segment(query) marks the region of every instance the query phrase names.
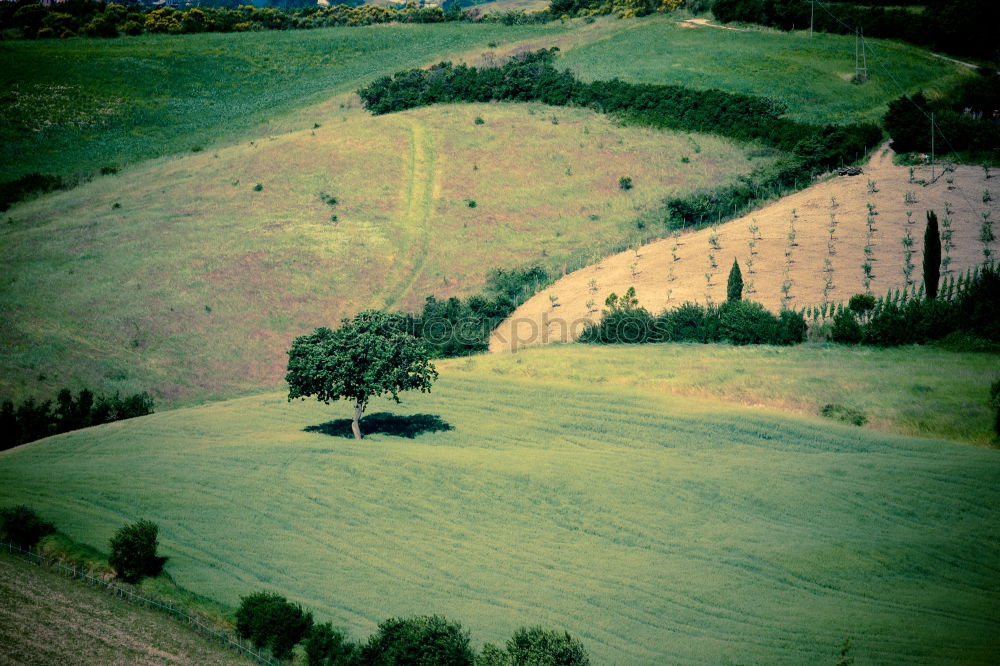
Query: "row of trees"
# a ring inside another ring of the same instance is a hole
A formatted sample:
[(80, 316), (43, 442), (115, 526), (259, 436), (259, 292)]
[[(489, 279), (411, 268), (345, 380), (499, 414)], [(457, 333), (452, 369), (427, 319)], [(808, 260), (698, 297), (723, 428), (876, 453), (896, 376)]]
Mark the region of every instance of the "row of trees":
[[(799, 0), (714, 0), (711, 7), (713, 15), (720, 21), (754, 23), (779, 28), (783, 30), (808, 29), (811, 24), (818, 31), (852, 35), (859, 28), (866, 36), (900, 39), (919, 45), (952, 53), (980, 58), (987, 61), (1000, 62), (1000, 43), (996, 38), (996, 26), (1000, 24), (1000, 4), (992, 0), (943, 0), (915, 3), (893, 3), (896, 7), (876, 7), (869, 1), (839, 2), (831, 8), (820, 2), (812, 3)], [(899, 8), (902, 4), (923, 6), (921, 11)]]
[(258, 592), (242, 598), (236, 614), (237, 632), (259, 649), (268, 648), (278, 660), (288, 659), (296, 645), (302, 643), (309, 666), (386, 666), (418, 664), (433, 666), (584, 666), (590, 663), (588, 654), (583, 645), (569, 634), (536, 627), (519, 629), (503, 648), (487, 643), (478, 655), (471, 645), (469, 633), (463, 630), (461, 624), (436, 615), (388, 619), (380, 623), (376, 631), (364, 642), (354, 642), (341, 630), (328, 623), (316, 624), (310, 612), (276, 593)]
[(68, 431), (145, 415), (152, 413), (154, 406), (153, 399), (145, 392), (124, 396), (116, 392), (111, 395), (96, 395), (88, 389), (81, 390), (75, 397), (69, 389), (62, 389), (55, 400), (36, 402), (32, 397), (17, 405), (12, 400), (5, 400), (0, 407), (0, 450), (4, 450), (21, 444)]
[(445, 3), (445, 8), (421, 6), (413, 2), (394, 8), (373, 4), (343, 3), (325, 7), (312, 3), (306, 6), (256, 8), (251, 4), (226, 3), (232, 6), (202, 6), (179, 10), (169, 7), (143, 8), (138, 5), (73, 0), (45, 5), (33, 0), (13, 0), (0, 3), (0, 29), (7, 37), (18, 36), (29, 39), (64, 38), (76, 36), (111, 37), (148, 33), (185, 34), (207, 32), (240, 32), (264, 30), (308, 29), (335, 26), (362, 26), (395, 22), (402, 23), (435, 23), (447, 21), (495, 21), (507, 23), (545, 22), (551, 18), (547, 11), (530, 17), (522, 12), (506, 12), (495, 15), (482, 15), (479, 10), (464, 10), (458, 2)]
[(1000, 273), (995, 265), (987, 265), (971, 273), (958, 290), (950, 289), (940, 296), (928, 289), (923, 297), (903, 298), (884, 297), (877, 299), (868, 294), (852, 296), (848, 308), (838, 311), (833, 319), (831, 338), (835, 342), (884, 346), (911, 344), (921, 344), (954, 336), (969, 337), (994, 343), (1000, 342)]
[(1000, 77), (991, 72), (980, 70), (978, 76), (968, 78), (947, 93), (931, 101), (921, 91), (909, 97), (905, 95), (891, 102), (884, 118), (884, 126), (892, 139), (892, 147), (898, 153), (931, 152), (932, 132), (930, 118), (933, 113), (935, 139), (939, 154), (954, 151), (966, 153), (969, 158), (994, 163), (1000, 160)]
[(737, 288), (732, 277), (739, 274), (736, 263), (731, 273), (729, 297), (725, 303), (702, 305), (690, 302), (654, 315), (638, 304), (634, 288), (630, 287), (622, 297), (613, 293), (607, 297), (600, 322), (587, 327), (579, 338), (579, 342), (601, 344), (675, 342), (695, 342), (706, 343), (725, 342), (736, 345), (759, 344), (792, 345), (802, 342), (806, 339), (807, 325), (801, 313), (785, 310), (775, 316), (758, 303), (741, 300), (742, 282)]

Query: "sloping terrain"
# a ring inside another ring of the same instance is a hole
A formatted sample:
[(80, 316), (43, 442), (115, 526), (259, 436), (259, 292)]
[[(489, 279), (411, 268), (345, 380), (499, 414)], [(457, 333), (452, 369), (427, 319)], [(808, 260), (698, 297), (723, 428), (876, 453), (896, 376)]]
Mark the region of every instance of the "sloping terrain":
[[(893, 165), (887, 148), (877, 152), (860, 176), (833, 177), (730, 222), (664, 239), (604, 259), (592, 266), (573, 272), (527, 301), (495, 332), (490, 342), (493, 351), (576, 338), (588, 321), (598, 321), (604, 300), (611, 293), (621, 294), (634, 285), (640, 304), (653, 313), (688, 302), (724, 302), (727, 280), (734, 259), (739, 262), (745, 285), (744, 297), (761, 303), (773, 311), (845, 302), (855, 293), (865, 293), (865, 248), (871, 239), (871, 292), (878, 296), (907, 286), (905, 251), (912, 250), (911, 290), (921, 285), (926, 210), (935, 211), (941, 224), (948, 219), (953, 247), (944, 253), (950, 263), (941, 276), (953, 278), (984, 261), (984, 247), (995, 257), (1000, 245), (995, 241), (985, 245), (979, 240), (985, 213), (992, 220), (1000, 219), (1000, 178), (977, 167), (959, 165), (946, 172), (941, 165), (935, 166), (933, 180), (929, 164), (913, 168)], [(874, 207), (874, 230), (869, 234), (869, 203)], [(907, 236), (913, 240), (909, 248), (903, 244)]]
[[(278, 590), (363, 639), (385, 616), (435, 612), (461, 621), (476, 642), (505, 640), (520, 625), (541, 624), (580, 636), (598, 663), (830, 663), (848, 636), (859, 663), (991, 664), (998, 649), (1000, 451), (937, 440), (902, 438), (818, 419), (666, 392), (661, 381), (631, 381), (636, 367), (669, 369), (676, 361), (672, 346), (596, 350), (582, 357), (577, 346), (448, 361), (432, 393), (370, 405), (370, 413), (389, 411), (407, 418), (365, 422), (372, 436), (360, 441), (325, 434), (343, 432), (350, 405), (287, 401), (280, 393), (168, 412), (55, 437), (0, 454), (0, 503), (29, 502), (80, 541), (101, 544), (122, 523), (143, 517), (157, 521), (170, 574), (180, 584), (231, 604), (254, 589)], [(869, 352), (832, 350), (828, 366), (843, 369), (848, 393), (878, 389), (850, 380), (850, 366), (897, 358)], [(917, 355), (931, 394), (947, 394), (948, 387), (934, 380), (939, 359)]]
[(37, 567), (6, 554), (0, 556), (0, 664), (9, 665), (60, 666), (68, 663), (83, 666), (144, 665), (170, 664), (200, 666), (254, 663), (238, 657), (167, 616), (135, 605), (64, 578), (49, 569)]
[[(0, 230), (0, 252), (7, 270), (0, 288), (2, 354), (0, 396), (35, 395), (78, 383), (99, 390), (152, 391), (161, 405), (277, 384), (287, 362), (286, 351), (294, 337), (369, 307), (419, 309), (427, 295), (469, 294), (482, 287), (489, 269), (532, 264), (590, 263), (636, 232), (635, 217), (659, 207), (663, 194), (689, 192), (768, 163), (723, 140), (697, 136), (701, 151), (686, 164), (662, 161), (662, 154), (688, 153), (693, 136), (617, 126), (607, 117), (577, 109), (553, 109), (538, 105), (454, 105), (374, 118), (356, 109), (337, 109), (318, 119), (320, 127), (152, 163), (17, 207)], [(617, 178), (625, 171), (644, 175), (630, 192), (620, 191)]]

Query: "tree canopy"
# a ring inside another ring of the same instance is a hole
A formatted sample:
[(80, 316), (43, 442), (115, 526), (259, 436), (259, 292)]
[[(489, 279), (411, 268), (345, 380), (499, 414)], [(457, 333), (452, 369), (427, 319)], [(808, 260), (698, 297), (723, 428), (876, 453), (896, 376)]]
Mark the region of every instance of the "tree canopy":
[(359, 313), (353, 319), (343, 319), (341, 327), (335, 331), (325, 327), (317, 328), (313, 334), (297, 337), (290, 348), (286, 381), (289, 386), (289, 400), (314, 396), (326, 404), (343, 398), (354, 402), (355, 410), (352, 428), (356, 438), (361, 439), (359, 420), (370, 398), (387, 395), (399, 403), (399, 392), (416, 389), (427, 393), (438, 374), (430, 362), (425, 345), (407, 330), (408, 319), (401, 315), (370, 310)]

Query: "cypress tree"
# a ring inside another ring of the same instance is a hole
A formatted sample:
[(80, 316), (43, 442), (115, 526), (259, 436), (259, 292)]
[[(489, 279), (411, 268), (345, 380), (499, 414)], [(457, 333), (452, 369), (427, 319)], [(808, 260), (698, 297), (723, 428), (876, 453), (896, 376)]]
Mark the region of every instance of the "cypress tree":
[(734, 257), (734, 262), (728, 277), (727, 288), (727, 301), (731, 302), (740, 301), (742, 297), (743, 283), (742, 275), (736, 259)]
[(940, 276), (941, 250), (941, 244), (937, 217), (934, 211), (926, 211), (927, 223), (924, 238), (923, 273), (927, 300), (933, 300), (937, 298)]

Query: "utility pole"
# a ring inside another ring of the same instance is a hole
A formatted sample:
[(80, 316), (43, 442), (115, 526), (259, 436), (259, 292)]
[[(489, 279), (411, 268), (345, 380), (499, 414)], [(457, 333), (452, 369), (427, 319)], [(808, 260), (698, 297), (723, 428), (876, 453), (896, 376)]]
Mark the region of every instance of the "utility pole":
[(935, 146), (935, 136), (934, 117), (934, 113), (932, 110), (931, 115), (931, 182), (935, 181), (934, 180), (934, 168)]
[(814, 12), (815, 0), (811, 0), (810, 26), (810, 38), (812, 38), (813, 34)]
[(855, 49), (856, 71), (854, 79), (856, 83), (863, 83), (868, 81), (868, 74), (866, 56), (863, 36), (863, 32), (860, 28), (856, 30), (856, 42)]

